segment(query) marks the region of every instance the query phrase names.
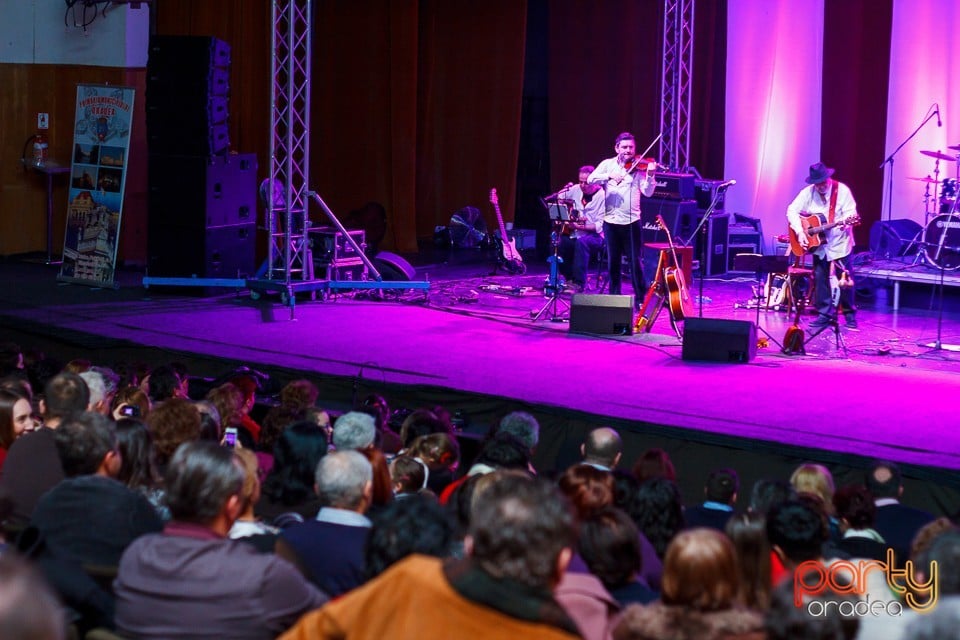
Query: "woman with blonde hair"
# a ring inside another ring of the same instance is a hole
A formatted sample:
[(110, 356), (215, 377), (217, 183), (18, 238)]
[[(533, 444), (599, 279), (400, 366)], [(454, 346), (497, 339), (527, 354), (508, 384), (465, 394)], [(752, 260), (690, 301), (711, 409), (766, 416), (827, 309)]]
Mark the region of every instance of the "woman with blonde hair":
[(799, 494), (809, 494), (820, 499), (822, 507), (828, 518), (829, 531), (831, 540), (836, 541), (840, 540), (841, 536), (839, 520), (835, 516), (835, 511), (833, 501), (835, 486), (831, 472), (824, 465), (813, 463), (805, 463), (796, 468), (790, 478), (790, 483)]

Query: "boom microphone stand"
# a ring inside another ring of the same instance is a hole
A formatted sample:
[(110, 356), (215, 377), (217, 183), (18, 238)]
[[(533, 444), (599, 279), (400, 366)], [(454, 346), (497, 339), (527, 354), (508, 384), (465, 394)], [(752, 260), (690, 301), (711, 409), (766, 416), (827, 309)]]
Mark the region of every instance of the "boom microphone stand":
[(884, 165), (890, 163), (890, 170), (888, 176), (888, 203), (887, 222), (891, 221), (892, 217), (892, 195), (894, 167), (894, 157), (919, 131), (926, 123), (932, 119), (934, 115), (937, 115), (939, 123), (939, 109), (938, 105), (934, 105), (936, 109), (930, 111), (926, 117), (920, 124), (892, 153), (880, 164), (878, 168), (883, 169)]
[(707, 230), (706, 223), (712, 215), (719, 201), (721, 195), (723, 195), (728, 187), (733, 185), (737, 181), (731, 180), (720, 185), (715, 192), (708, 208), (691, 235), (686, 241), (681, 241), (681, 246), (687, 247), (696, 237), (701, 231), (703, 235), (701, 243), (700, 267), (699, 269), (698, 316), (703, 318), (704, 284), (705, 274), (707, 267), (707, 260), (709, 240)]

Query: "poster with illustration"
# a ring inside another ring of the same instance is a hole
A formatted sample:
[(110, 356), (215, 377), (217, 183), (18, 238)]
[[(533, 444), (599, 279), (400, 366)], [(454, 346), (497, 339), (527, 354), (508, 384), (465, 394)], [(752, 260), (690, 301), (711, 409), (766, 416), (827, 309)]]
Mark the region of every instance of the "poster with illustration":
[(98, 286), (113, 286), (130, 141), (134, 88), (78, 84), (71, 171), (68, 195), (68, 209), (62, 263), (58, 280)]

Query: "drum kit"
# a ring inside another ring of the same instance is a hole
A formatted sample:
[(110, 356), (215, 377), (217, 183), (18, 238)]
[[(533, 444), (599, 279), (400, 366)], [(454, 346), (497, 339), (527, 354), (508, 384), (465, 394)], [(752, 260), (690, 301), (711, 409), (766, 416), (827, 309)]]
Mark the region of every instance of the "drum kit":
[[(947, 147), (956, 153), (951, 155), (938, 151), (923, 150), (919, 153), (936, 159), (933, 177), (907, 178), (927, 184), (924, 196), (925, 208), (925, 219), (922, 238), (923, 255), (930, 264), (941, 270), (960, 270), (960, 190), (960, 144)], [(957, 163), (956, 178), (939, 179), (940, 171), (939, 167), (940, 161)], [(929, 192), (933, 184), (933, 195)], [(922, 253), (918, 252), (918, 259)]]

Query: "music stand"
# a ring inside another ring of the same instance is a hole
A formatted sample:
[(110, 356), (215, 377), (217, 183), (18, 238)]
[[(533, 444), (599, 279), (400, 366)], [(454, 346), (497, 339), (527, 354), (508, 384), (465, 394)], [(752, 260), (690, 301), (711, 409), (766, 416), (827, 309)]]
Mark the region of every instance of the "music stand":
[[(563, 224), (571, 219), (570, 212), (566, 205), (558, 203), (551, 203), (547, 206), (549, 218), (552, 222), (551, 243), (553, 251), (551, 256), (546, 260), (550, 263), (549, 276), (544, 290), (550, 297), (538, 311), (531, 311), (532, 320), (537, 321), (549, 311), (550, 315), (549, 319), (554, 322), (564, 322), (567, 318), (563, 315), (569, 311), (570, 305), (560, 297), (565, 289), (565, 284), (559, 273), (559, 266), (564, 260), (559, 256), (560, 234)], [(565, 310), (560, 308), (565, 306)]]
[(786, 273), (789, 263), (787, 255), (781, 255), (766, 256), (759, 254), (743, 253), (735, 256), (734, 261), (734, 269), (738, 271), (754, 271), (756, 275), (756, 281), (757, 285), (755, 297), (756, 301), (756, 314), (755, 323), (758, 329), (783, 351), (783, 345), (760, 325), (760, 311), (763, 287), (763, 273)]

